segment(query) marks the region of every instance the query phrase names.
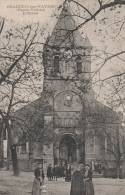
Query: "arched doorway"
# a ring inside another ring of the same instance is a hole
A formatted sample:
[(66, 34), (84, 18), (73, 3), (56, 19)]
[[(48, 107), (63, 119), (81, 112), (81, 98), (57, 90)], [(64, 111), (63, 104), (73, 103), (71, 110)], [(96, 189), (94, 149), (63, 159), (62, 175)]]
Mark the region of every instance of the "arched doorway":
[(77, 160), (76, 153), (77, 148), (75, 139), (70, 135), (64, 135), (60, 141), (59, 150), (59, 156), (61, 164), (70, 163), (72, 163), (76, 161)]

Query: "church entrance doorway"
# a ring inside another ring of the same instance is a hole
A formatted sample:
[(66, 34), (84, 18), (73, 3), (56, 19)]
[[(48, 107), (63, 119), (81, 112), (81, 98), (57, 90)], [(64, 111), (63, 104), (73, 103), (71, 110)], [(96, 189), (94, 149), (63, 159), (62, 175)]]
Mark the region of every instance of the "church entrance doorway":
[(75, 139), (70, 135), (64, 135), (61, 140), (60, 142), (59, 149), (59, 156), (61, 164), (70, 163), (72, 163), (76, 161), (77, 159), (76, 155), (77, 156), (76, 152), (77, 148)]

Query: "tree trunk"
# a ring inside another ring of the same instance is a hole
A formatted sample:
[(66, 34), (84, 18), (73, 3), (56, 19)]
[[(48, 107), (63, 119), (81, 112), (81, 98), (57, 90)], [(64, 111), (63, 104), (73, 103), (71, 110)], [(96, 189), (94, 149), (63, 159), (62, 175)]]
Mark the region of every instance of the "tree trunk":
[(19, 176), (19, 169), (18, 162), (16, 149), (16, 145), (14, 143), (13, 146), (12, 144), (10, 148), (11, 152), (12, 162), (13, 168), (13, 172), (14, 176)]
[(4, 161), (3, 150), (3, 138), (1, 134), (0, 136), (0, 166), (2, 169), (4, 165)]
[(3, 145), (3, 124), (1, 125), (0, 134), (0, 167), (3, 168), (4, 164), (4, 153), (3, 148), (4, 150)]
[(18, 161), (17, 157), (16, 144), (14, 144), (12, 133), (9, 126), (8, 127), (8, 145), (10, 150), (8, 151), (11, 151), (11, 157), (12, 161), (13, 171), (14, 176), (19, 176), (19, 170)]
[(117, 162), (116, 169), (117, 178), (120, 178), (120, 162)]

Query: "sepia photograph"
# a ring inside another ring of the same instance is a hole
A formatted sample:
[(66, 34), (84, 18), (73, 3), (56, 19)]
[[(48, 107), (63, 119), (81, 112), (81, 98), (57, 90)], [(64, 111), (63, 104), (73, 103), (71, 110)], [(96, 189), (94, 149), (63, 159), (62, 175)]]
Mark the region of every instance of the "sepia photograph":
[(125, 0), (0, 0), (0, 195), (125, 195)]

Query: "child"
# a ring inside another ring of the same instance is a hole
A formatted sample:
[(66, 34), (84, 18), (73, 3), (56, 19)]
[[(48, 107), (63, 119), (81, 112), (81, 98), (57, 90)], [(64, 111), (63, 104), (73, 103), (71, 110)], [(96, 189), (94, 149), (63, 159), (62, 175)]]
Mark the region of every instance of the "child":
[(40, 177), (40, 169), (38, 168), (36, 168), (34, 172), (35, 177), (34, 180), (32, 190), (32, 195), (41, 195), (41, 192), (40, 187), (42, 184)]

